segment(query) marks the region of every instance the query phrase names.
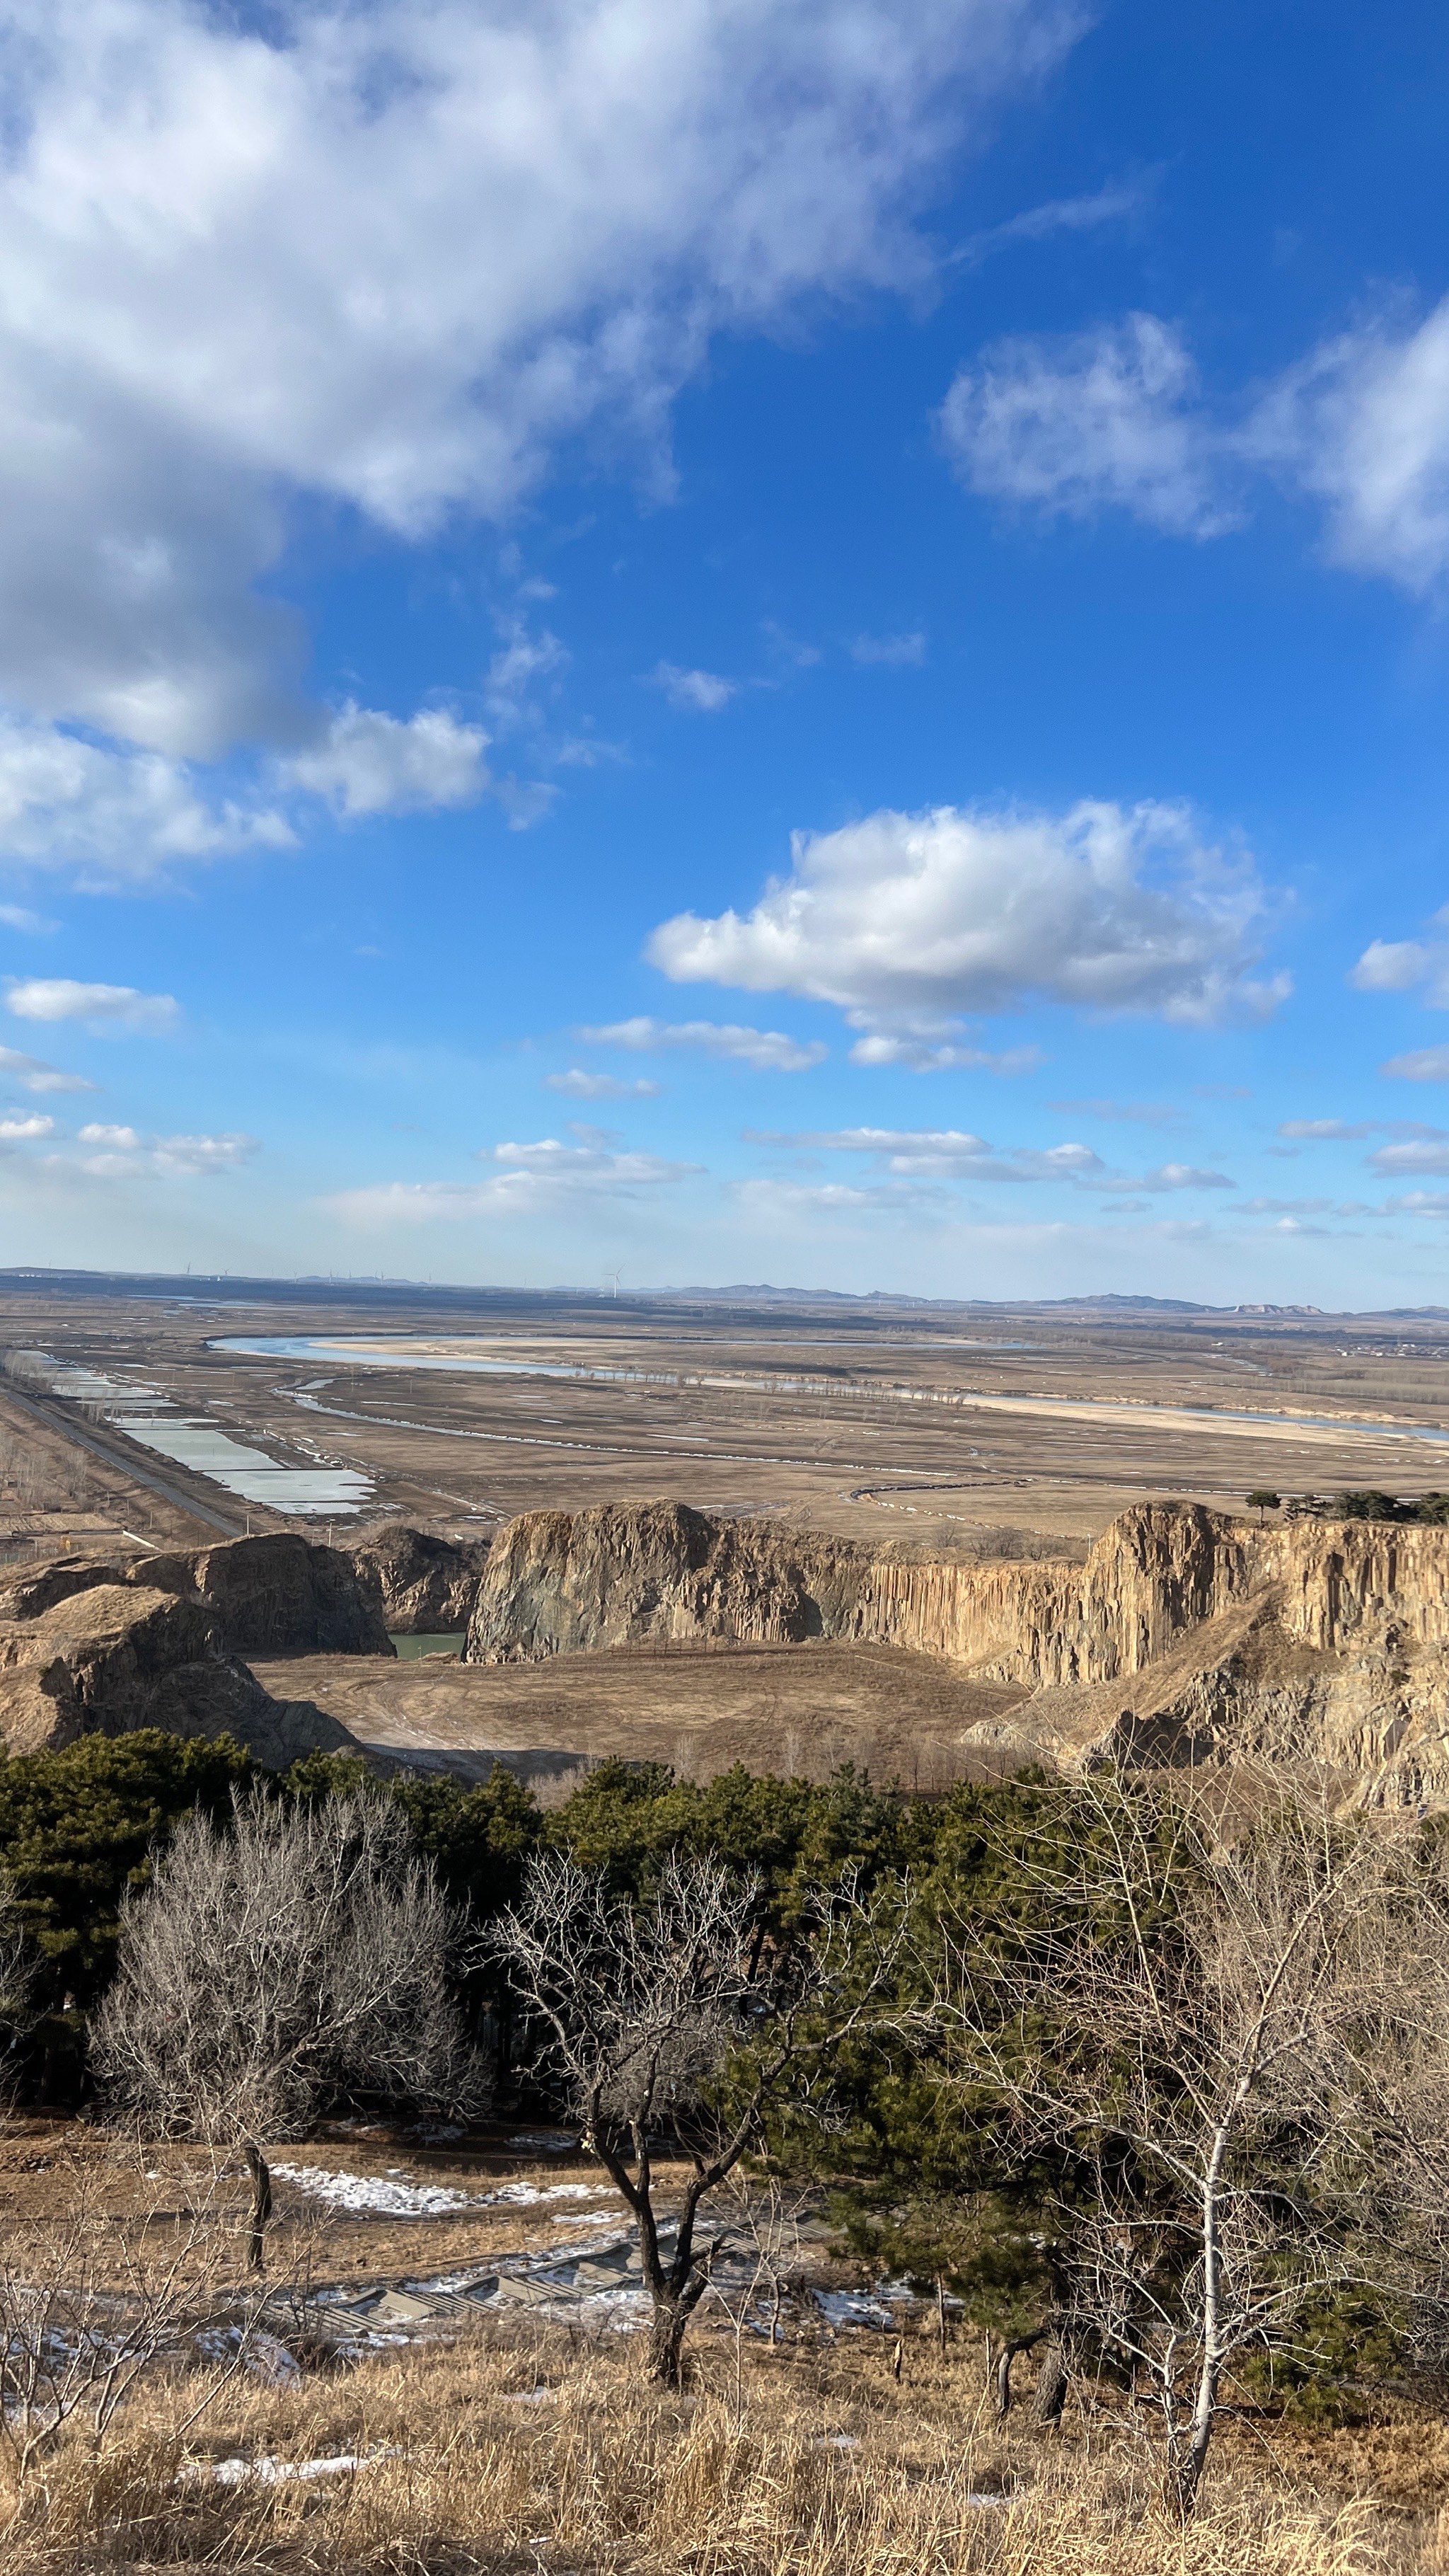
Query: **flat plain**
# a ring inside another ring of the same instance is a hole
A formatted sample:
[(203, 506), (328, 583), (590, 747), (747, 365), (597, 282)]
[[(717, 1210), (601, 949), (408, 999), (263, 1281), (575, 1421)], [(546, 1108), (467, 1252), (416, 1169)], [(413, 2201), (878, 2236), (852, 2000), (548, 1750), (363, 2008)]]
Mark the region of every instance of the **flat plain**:
[[(671, 1499), (723, 1516), (761, 1515), (888, 1553), (940, 1559), (1078, 1557), (1111, 1519), (1142, 1498), (1190, 1498), (1232, 1512), (1259, 1486), (1290, 1496), (1374, 1485), (1410, 1496), (1449, 1485), (1449, 1314), (1351, 1317), (1130, 1306), (953, 1307), (742, 1292), (705, 1298), (410, 1290), (379, 1283), (155, 1282), (11, 1277), (0, 1289), (0, 1564), (74, 1551), (110, 1555), (289, 1527), (345, 1545), (389, 1519), (479, 1541), (519, 1512)], [(275, 1699), (318, 1708), (386, 1762), (479, 1775), (498, 1757), (544, 1793), (602, 1754), (660, 1761), (699, 1779), (735, 1763), (820, 1778), (846, 1759), (921, 1790), (980, 1773), (993, 1759), (961, 1741), (978, 1720), (1005, 1717), (1020, 1696), (936, 1658), (879, 1646), (628, 1648), (497, 1668), (328, 1656), (258, 1666)], [(239, 1488), (193, 1462), (243, 1453), (253, 1461)], [(278, 1509), (277, 1493), (307, 1498), (303, 1514)]]
[[(670, 1497), (718, 1514), (780, 1514), (793, 1524), (943, 1554), (1071, 1553), (1142, 1496), (1189, 1497), (1232, 1509), (1256, 1486), (1293, 1494), (1374, 1485), (1413, 1495), (1449, 1484), (1449, 1314), (1353, 1317), (1129, 1306), (929, 1307), (878, 1300), (782, 1298), (753, 1290), (704, 1298), (407, 1290), (368, 1283), (142, 1282), (12, 1276), (0, 1282), (0, 1344), (100, 1377), (119, 1397), (87, 1401), (0, 1379), (6, 1469), (32, 1461), (0, 1494), (0, 1543), (198, 1540), (249, 1527), (352, 1531), (388, 1518), (479, 1536), (522, 1511)], [(139, 1444), (123, 1426), (143, 1387), (152, 1410), (246, 1446), (296, 1472), (362, 1480), (350, 1502), (295, 1518)]]

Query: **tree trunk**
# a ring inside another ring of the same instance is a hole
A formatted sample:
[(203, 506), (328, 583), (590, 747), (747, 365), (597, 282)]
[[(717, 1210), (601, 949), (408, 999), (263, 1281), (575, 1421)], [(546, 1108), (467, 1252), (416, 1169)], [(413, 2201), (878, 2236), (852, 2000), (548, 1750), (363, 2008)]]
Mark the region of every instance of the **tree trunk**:
[(662, 2296), (656, 2294), (651, 2322), (647, 2362), (647, 2375), (657, 2386), (676, 2392), (681, 2384), (681, 2352), (689, 2311), (677, 2297), (667, 2293)]
[(252, 2179), (253, 2191), (249, 2225), (248, 2248), (249, 2267), (256, 2272), (261, 2272), (264, 2266), (264, 2237), (272, 2212), (272, 2194), (270, 2173), (259, 2147), (255, 2142), (249, 2140), (244, 2143), (244, 2157)]
[(1174, 2482), (1174, 2502), (1182, 2520), (1185, 2524), (1192, 2515), (1210, 2444), (1215, 2419), (1220, 2368), (1210, 2356), (1205, 2360), (1200, 2378), (1186, 2453), (1176, 2471)]
[(1030, 2351), (1042, 2340), (1048, 2329), (1039, 2328), (1023, 2336), (1005, 2339), (995, 2363), (995, 2388), (996, 2412), (999, 2420), (1004, 2420), (1009, 2413), (1013, 2402), (1011, 2375), (1013, 2362), (1019, 2354)]
[(1069, 2386), (1069, 2377), (1064, 2350), (1060, 2338), (1054, 2335), (1049, 2344), (1038, 2373), (1033, 2410), (1038, 2425), (1056, 2427), (1060, 2425)]

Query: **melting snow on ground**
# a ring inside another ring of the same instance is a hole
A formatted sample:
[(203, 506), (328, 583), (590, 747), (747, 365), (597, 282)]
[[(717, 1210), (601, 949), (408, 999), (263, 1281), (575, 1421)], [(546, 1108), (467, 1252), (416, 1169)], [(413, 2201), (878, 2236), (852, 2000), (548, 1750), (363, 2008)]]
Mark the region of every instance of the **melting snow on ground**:
[(386, 2176), (368, 2176), (333, 2172), (327, 2169), (276, 2164), (272, 2174), (332, 2206), (355, 2214), (419, 2217), (448, 2214), (480, 2204), (475, 2197), (441, 2185), (414, 2185)]
[(574, 2183), (540, 2186), (521, 2181), (504, 2185), (494, 2191), (474, 2196), (447, 2186), (410, 2183), (402, 2178), (402, 2168), (379, 2177), (277, 2163), (272, 2169), (274, 2175), (335, 2208), (363, 2216), (423, 2217), (449, 2215), (466, 2209), (498, 2205), (529, 2207), (558, 2202), (597, 2198), (610, 2188), (606, 2184)]
[(252, 2479), (264, 2484), (301, 2481), (352, 2473), (379, 2459), (396, 2455), (394, 2448), (359, 2454), (342, 2454), (301, 2462), (288, 2462), (266, 2454), (251, 2459), (238, 2455), (211, 2462), (191, 2464), (186, 2473), (193, 2477), (208, 2477), (221, 2485), (234, 2486)]

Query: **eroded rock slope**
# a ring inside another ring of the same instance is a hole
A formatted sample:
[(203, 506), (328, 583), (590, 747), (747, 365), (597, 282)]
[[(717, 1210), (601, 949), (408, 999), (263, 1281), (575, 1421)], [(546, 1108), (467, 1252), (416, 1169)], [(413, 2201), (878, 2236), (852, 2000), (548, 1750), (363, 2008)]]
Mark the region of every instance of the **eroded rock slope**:
[(1449, 1531), (1378, 1523), (1301, 1522), (1266, 1529), (1183, 1502), (1136, 1506), (1103, 1533), (1084, 1564), (920, 1563), (765, 1522), (721, 1522), (674, 1504), (524, 1515), (499, 1534), (480, 1581), (466, 1652), (471, 1661), (494, 1663), (642, 1642), (806, 1641), (818, 1637), (891, 1645), (950, 1658), (984, 1680), (1026, 1684), (1034, 1695), (1008, 1719), (968, 1735), (1024, 1759), (1182, 1763), (1261, 1757), (1331, 1764), (1376, 1798), (1449, 1803)]

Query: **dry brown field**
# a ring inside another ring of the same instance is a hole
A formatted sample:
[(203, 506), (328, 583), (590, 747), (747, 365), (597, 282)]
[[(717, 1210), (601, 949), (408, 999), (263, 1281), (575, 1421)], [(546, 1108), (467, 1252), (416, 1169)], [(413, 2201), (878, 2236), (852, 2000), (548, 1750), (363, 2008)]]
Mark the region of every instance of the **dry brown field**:
[[(818, 1304), (451, 1293), (435, 1297), (216, 1288), (216, 1296), (52, 1291), (14, 1279), (0, 1291), (0, 1344), (44, 1351), (124, 1385), (150, 1385), (178, 1417), (222, 1432), (292, 1469), (357, 1471), (371, 1483), (360, 1513), (336, 1516), (337, 1535), (386, 1517), (477, 1535), (522, 1510), (670, 1497), (719, 1513), (778, 1513), (801, 1525), (948, 1552), (1049, 1552), (1064, 1539), (1080, 1545), (1141, 1496), (1188, 1496), (1228, 1508), (1260, 1484), (1291, 1494), (1373, 1484), (1412, 1494), (1449, 1484), (1449, 1321), (1047, 1308), (953, 1310), (834, 1300)], [(27, 1397), (0, 1378), (0, 1441), (27, 1446), (45, 1470), (26, 1490), (0, 1475), (0, 1545), (102, 1544), (129, 1529), (137, 1545), (289, 1525), (276, 1511), (147, 1451), (73, 1402)], [(307, 1350), (249, 1355), (221, 1346), (236, 1339), (307, 1342)]]
[[(1058, 2435), (1033, 2427), (1028, 2363), (1012, 2415), (994, 2420), (981, 2339), (957, 2320), (943, 2344), (931, 2301), (896, 2302), (884, 2330), (846, 2322), (805, 2284), (869, 2287), (868, 2274), (816, 2242), (773, 2346), (708, 2301), (691, 2331), (686, 2389), (674, 2398), (646, 2390), (628, 2316), (577, 2324), (517, 2307), (466, 2321), (383, 2322), (344, 2345), (261, 2349), (241, 2370), (179, 2351), (147, 2373), (99, 2441), (79, 2417), (42, 2453), (20, 2491), (12, 2448), (0, 2441), (0, 2547), (17, 2576), (79, 2576), (200, 2565), (279, 2576), (586, 2576), (1019, 2576), (1440, 2576), (1449, 2562), (1449, 2434), (1431, 2406), (1388, 2399), (1353, 2422), (1318, 2429), (1249, 2408), (1218, 2437), (1200, 2515), (1184, 2534), (1167, 2519), (1150, 2431), (1106, 2391), (1074, 2399)], [(520, 2156), (503, 2136), (440, 2149), (382, 2128), (273, 2149), (293, 2179), (280, 2181), (268, 2274), (289, 2298), (472, 2277), (487, 2266), (544, 2262), (606, 2235), (611, 2195), (581, 2158)], [(213, 2186), (198, 2150), (145, 2152), (52, 2122), (22, 2120), (0, 2145), (0, 2190), (11, 2257), (24, 2263), (79, 2190), (87, 2191), (119, 2280), (141, 2243), (161, 2248), (175, 2212)], [(442, 2217), (348, 2215), (302, 2188), (300, 2177), (451, 2189), (463, 2206)], [(223, 2174), (210, 2295), (225, 2306), (229, 2224)]]

